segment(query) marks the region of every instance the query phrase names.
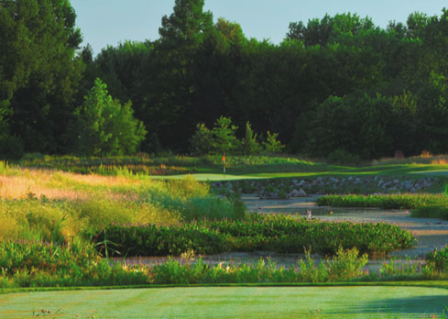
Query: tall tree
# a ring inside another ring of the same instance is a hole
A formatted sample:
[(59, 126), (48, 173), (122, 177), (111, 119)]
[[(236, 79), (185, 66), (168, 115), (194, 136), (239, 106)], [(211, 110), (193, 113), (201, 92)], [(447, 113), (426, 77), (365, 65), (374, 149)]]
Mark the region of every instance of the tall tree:
[(7, 124), (11, 133), (20, 136), (24, 142), (26, 151), (37, 151), (51, 153), (62, 151), (64, 142), (61, 138), (73, 111), (74, 102), (73, 98), (82, 75), (83, 65), (80, 59), (75, 59), (75, 52), (82, 40), (80, 31), (75, 25), (76, 15), (68, 0), (11, 0), (0, 2), (0, 24), (1, 28), (0, 55), (0, 114), (3, 118), (2, 122)]
[(189, 136), (193, 133), (197, 122), (192, 118), (191, 113), (194, 106), (193, 102), (196, 91), (194, 69), (194, 64), (196, 60), (196, 52), (206, 36), (213, 27), (212, 14), (203, 10), (204, 0), (176, 0), (172, 15), (162, 17), (162, 25), (159, 30), (160, 40), (155, 43), (155, 63), (149, 65), (149, 69), (144, 73), (149, 74), (141, 90), (144, 96), (143, 105), (144, 118), (147, 125), (152, 131), (163, 132), (159, 137), (162, 143), (170, 145), (175, 148), (185, 150)]

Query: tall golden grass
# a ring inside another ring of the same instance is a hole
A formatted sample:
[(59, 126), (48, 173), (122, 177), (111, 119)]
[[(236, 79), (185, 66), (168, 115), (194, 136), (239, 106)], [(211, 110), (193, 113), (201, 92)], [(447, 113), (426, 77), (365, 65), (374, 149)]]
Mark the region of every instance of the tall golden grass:
[(427, 151), (423, 151), (419, 156), (415, 156), (400, 158), (384, 158), (377, 160), (372, 160), (372, 165), (376, 166), (377, 165), (405, 164), (420, 164), (433, 165), (444, 166), (448, 165), (448, 155), (441, 154), (439, 155), (434, 155)]
[(0, 240), (5, 239), (52, 240), (58, 239), (67, 241), (71, 237), (81, 233), (98, 231), (112, 224), (158, 224), (171, 225), (180, 222), (182, 218), (179, 210), (185, 201), (191, 198), (209, 196), (209, 186), (198, 182), (192, 178), (179, 181), (169, 181), (153, 180), (147, 177), (113, 177), (94, 175), (82, 175), (58, 171), (29, 169), (8, 166), (0, 163)]

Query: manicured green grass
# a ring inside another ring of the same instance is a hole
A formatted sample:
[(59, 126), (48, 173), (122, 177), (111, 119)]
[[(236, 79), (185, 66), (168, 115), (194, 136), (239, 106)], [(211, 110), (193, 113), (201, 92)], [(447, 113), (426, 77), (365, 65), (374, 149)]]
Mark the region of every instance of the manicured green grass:
[(362, 286), (360, 287), (191, 287), (148, 289), (61, 291), (5, 294), (0, 296), (0, 318), (32, 318), (34, 313), (44, 310), (52, 311), (47, 318), (74, 318), (78, 316), (84, 318), (96, 312), (99, 318), (252, 318), (429, 318), (435, 314), (439, 318), (446, 318), (446, 306), (448, 302), (448, 290), (439, 288), (407, 287)]

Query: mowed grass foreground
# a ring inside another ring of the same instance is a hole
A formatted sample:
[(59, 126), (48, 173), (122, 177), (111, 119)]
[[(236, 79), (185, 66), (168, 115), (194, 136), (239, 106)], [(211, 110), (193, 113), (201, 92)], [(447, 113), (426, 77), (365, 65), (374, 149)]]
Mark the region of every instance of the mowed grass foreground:
[(448, 289), (417, 287), (374, 287), (207, 287), (107, 290), (67, 291), (20, 293), (0, 295), (0, 318), (30, 318), (43, 311), (50, 311), (46, 318), (90, 318), (95, 315), (99, 318), (376, 318), (447, 318)]

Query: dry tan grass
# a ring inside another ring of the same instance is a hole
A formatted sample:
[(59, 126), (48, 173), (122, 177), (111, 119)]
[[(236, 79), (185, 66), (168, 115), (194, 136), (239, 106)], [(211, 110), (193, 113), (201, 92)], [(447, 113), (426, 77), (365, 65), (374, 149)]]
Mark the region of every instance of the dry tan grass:
[(6, 199), (21, 199), (26, 198), (31, 195), (37, 197), (45, 196), (51, 199), (79, 199), (86, 198), (89, 196), (86, 192), (70, 190), (71, 189), (60, 189), (48, 187), (39, 180), (18, 176), (0, 176), (0, 197)]
[[(10, 176), (0, 176), (0, 198), (9, 199), (19, 199), (26, 198), (30, 196), (39, 197), (44, 196), (50, 199), (68, 199), (72, 200), (81, 199), (88, 199), (91, 195), (90, 186), (101, 186), (105, 189), (115, 186), (129, 186), (141, 184), (141, 181), (123, 177), (113, 177), (94, 175), (82, 175), (71, 173), (46, 171), (44, 170), (34, 170), (22, 169), (18, 174)], [(109, 191), (105, 191), (103, 195), (111, 199), (116, 199), (122, 197), (118, 194)]]
[(421, 155), (403, 158), (384, 158), (377, 160), (372, 161), (372, 165), (379, 165), (400, 164), (420, 164), (444, 166), (448, 165), (448, 155), (433, 155), (424, 151)]

